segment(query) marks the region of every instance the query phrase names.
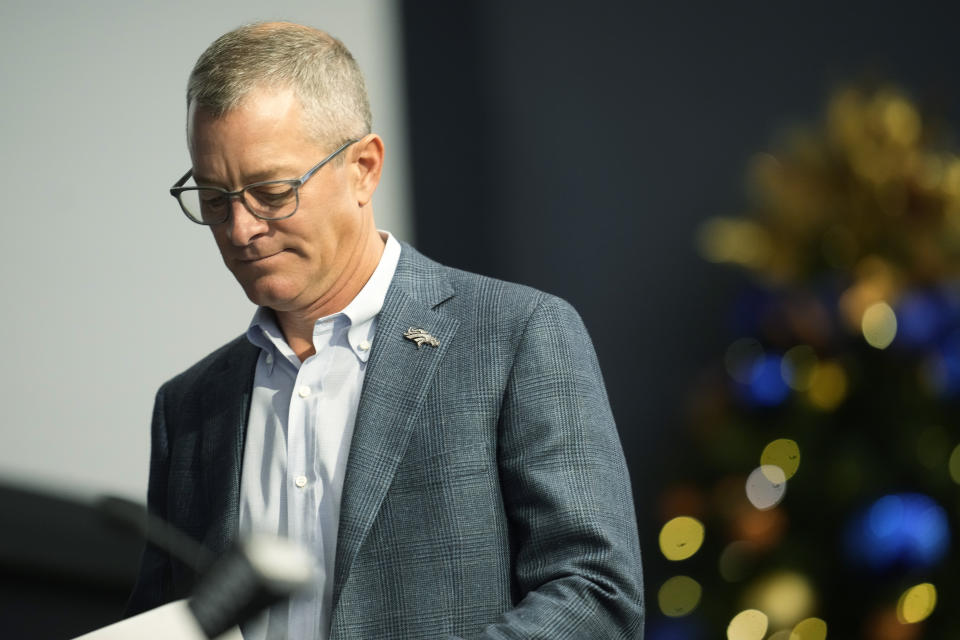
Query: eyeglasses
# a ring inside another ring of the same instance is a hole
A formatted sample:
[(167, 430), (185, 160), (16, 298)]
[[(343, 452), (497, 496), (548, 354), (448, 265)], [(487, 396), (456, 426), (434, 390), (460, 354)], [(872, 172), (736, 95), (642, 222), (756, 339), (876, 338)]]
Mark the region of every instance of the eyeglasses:
[(353, 139), (347, 141), (309, 170), (300, 179), (261, 181), (246, 186), (239, 190), (231, 191), (216, 186), (183, 186), (194, 175), (191, 168), (169, 191), (178, 201), (182, 210), (191, 221), (204, 225), (215, 225), (228, 221), (231, 210), (231, 200), (238, 198), (249, 212), (256, 217), (265, 220), (274, 221), (289, 218), (299, 209), (299, 189), (320, 169), (357, 140)]

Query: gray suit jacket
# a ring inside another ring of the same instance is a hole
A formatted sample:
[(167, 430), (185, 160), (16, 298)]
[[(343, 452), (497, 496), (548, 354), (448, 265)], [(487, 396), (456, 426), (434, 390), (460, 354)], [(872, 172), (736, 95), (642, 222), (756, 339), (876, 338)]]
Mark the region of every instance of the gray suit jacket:
[[(643, 615), (640, 551), (627, 471), (595, 354), (581, 319), (567, 303), (541, 292), (437, 265), (405, 244), (378, 323), (360, 400), (344, 483), (335, 567), (331, 638), (642, 638)], [(257, 350), (241, 336), (165, 384), (158, 392), (154, 411), (148, 503), (152, 511), (220, 553), (237, 534), (242, 449)], [(188, 594), (193, 582), (190, 571), (149, 545), (129, 607), (133, 613)], [(440, 344), (418, 347), (402, 335), (410, 327), (425, 328)]]

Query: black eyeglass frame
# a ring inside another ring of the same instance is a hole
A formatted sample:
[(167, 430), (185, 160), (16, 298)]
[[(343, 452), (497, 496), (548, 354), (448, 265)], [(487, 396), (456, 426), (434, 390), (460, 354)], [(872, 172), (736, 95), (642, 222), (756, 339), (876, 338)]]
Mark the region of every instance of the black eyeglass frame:
[[(207, 221), (195, 217), (188, 209), (180, 197), (182, 193), (189, 191), (212, 190), (219, 191), (229, 200), (239, 198), (245, 209), (259, 219), (270, 221), (277, 221), (286, 219), (294, 215), (299, 209), (299, 189), (320, 169), (332, 160), (348, 147), (358, 141), (358, 139), (349, 139), (325, 158), (311, 168), (300, 179), (273, 180), (256, 182), (235, 191), (229, 191), (221, 187), (213, 186), (200, 186), (184, 187), (184, 183), (193, 175), (193, 168), (189, 169), (170, 189), (170, 193), (178, 202), (181, 209), (188, 219), (195, 223), (206, 226), (210, 226), (226, 222), (231, 215), (232, 207), (226, 206), (222, 219)], [(252, 210), (244, 195), (249, 189), (278, 184), (290, 185), (294, 190), (296, 201), (293, 211), (282, 216), (276, 217), (264, 216)]]

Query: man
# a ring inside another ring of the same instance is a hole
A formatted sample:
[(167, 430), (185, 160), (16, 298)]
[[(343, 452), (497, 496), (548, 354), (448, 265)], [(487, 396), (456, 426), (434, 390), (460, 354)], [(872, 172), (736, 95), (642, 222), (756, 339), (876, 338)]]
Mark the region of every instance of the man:
[[(335, 638), (640, 638), (643, 618), (639, 547), (627, 473), (596, 359), (581, 320), (567, 304), (541, 292), (440, 266), (375, 228), (371, 200), (383, 167), (384, 144), (372, 130), (362, 75), (343, 44), (323, 32), (297, 25), (273, 23), (246, 26), (220, 37), (198, 60), (188, 84), (188, 140), (193, 167), (171, 190), (190, 219), (209, 226), (226, 265), (258, 309), (245, 334), (165, 384), (158, 393), (154, 413), (148, 502), (151, 510), (219, 553), (237, 536), (256, 530), (291, 537), (317, 553), (316, 588), (244, 629), (246, 637)], [(148, 546), (130, 608), (137, 612), (188, 594), (193, 582), (188, 569)]]

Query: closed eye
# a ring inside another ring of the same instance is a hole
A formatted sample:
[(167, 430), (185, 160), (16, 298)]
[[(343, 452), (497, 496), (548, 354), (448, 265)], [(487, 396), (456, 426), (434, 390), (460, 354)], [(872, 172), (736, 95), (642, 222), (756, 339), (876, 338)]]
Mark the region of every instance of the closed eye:
[(289, 203), (295, 196), (296, 191), (290, 184), (275, 184), (271, 185), (265, 185), (248, 190), (247, 192), (253, 199), (258, 204), (265, 207), (279, 207)]
[(227, 199), (221, 191), (210, 189), (200, 189), (196, 192), (201, 203), (206, 207), (212, 207), (216, 208), (223, 207), (226, 203)]

